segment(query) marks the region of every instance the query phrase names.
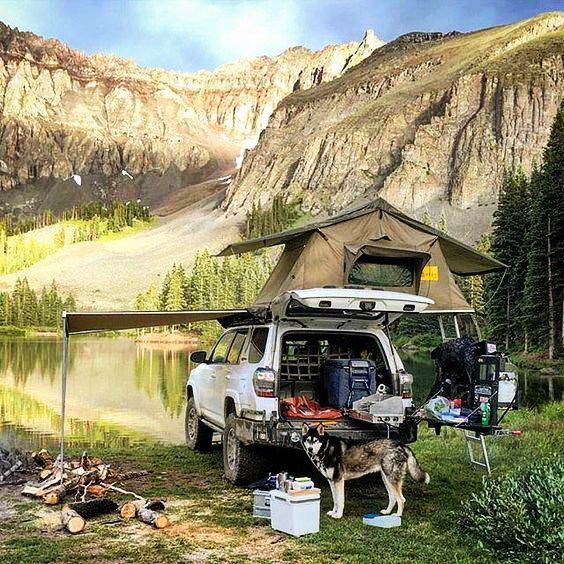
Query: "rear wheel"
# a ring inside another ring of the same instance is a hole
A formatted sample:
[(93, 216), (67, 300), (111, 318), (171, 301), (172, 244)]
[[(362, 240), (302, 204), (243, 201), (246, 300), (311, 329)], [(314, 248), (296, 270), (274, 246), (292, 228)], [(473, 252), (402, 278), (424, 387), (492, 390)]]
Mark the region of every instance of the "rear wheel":
[(232, 483), (236, 485), (246, 485), (264, 477), (267, 470), (267, 458), (264, 452), (256, 447), (244, 445), (236, 436), (235, 425), (236, 413), (230, 413), (227, 417), (224, 431), (223, 442), (223, 458), (225, 477)]
[(185, 419), (185, 430), (186, 442), (189, 448), (193, 450), (205, 450), (210, 448), (212, 440), (213, 430), (203, 423), (197, 413), (194, 398), (190, 397), (187, 404)]

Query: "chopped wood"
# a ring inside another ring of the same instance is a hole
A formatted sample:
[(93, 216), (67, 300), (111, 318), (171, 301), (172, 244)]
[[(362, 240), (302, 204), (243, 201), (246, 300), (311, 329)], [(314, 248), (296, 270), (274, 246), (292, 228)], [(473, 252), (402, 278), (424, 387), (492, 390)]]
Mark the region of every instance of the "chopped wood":
[(136, 517), (137, 513), (137, 508), (134, 502), (129, 501), (122, 504), (120, 508), (120, 515), (123, 519), (128, 520)]
[(50, 476), (52, 473), (53, 475), (53, 468), (51, 467), (46, 467), (41, 470), (39, 474), (39, 478), (42, 480), (44, 480)]
[(36, 464), (42, 468), (50, 467), (54, 465), (54, 461), (52, 455), (45, 449), (43, 449), (38, 452), (33, 452), (31, 455), (32, 459)]
[(145, 523), (152, 525), (158, 529), (166, 528), (169, 524), (169, 520), (167, 516), (159, 512), (148, 509), (142, 508), (137, 513), (138, 519)]
[(75, 489), (80, 485), (82, 478), (80, 477), (75, 477), (62, 483), (50, 488), (45, 493), (43, 497), (44, 501), (47, 505), (56, 505), (61, 502), (64, 497), (71, 491)]
[(60, 503), (65, 496), (67, 492), (67, 490), (64, 484), (60, 484), (60, 485), (50, 491), (45, 493), (43, 497), (45, 504), (50, 505), (56, 505)]
[(61, 513), (61, 522), (64, 527), (72, 534), (76, 534), (82, 531), (86, 525), (84, 518), (79, 515), (76, 511), (72, 509), (67, 506), (63, 506)]
[(86, 519), (113, 512), (118, 509), (118, 505), (114, 501), (107, 499), (98, 499), (82, 502), (77, 502), (69, 504), (65, 506), (77, 512), (82, 517)]
[(150, 473), (147, 471), (142, 471), (131, 471), (119, 473), (117, 476), (118, 481), (127, 481), (129, 480), (139, 478), (147, 475)]
[(98, 484), (91, 484), (86, 487), (86, 493), (95, 497), (99, 497), (105, 494), (107, 490), (108, 489), (103, 486)]

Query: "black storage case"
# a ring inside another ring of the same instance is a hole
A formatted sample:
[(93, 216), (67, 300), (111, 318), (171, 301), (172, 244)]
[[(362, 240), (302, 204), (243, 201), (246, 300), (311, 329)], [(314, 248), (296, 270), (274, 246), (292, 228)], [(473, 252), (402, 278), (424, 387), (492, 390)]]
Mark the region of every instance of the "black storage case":
[(352, 407), (352, 403), (363, 397), (376, 393), (376, 368), (374, 362), (369, 360), (340, 360), (327, 360), (323, 366), (323, 384), (326, 392), (328, 405), (337, 408), (348, 408)]

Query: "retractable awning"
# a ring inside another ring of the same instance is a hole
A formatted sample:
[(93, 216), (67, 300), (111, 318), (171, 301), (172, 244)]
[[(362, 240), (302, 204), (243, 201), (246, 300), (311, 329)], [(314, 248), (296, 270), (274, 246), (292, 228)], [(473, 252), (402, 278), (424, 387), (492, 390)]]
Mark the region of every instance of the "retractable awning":
[(63, 316), (64, 328), (67, 335), (141, 328), (178, 325), (204, 321), (216, 320), (220, 321), (250, 314), (246, 309), (234, 309), (232, 310), (170, 311), (130, 311), (108, 312), (65, 312)]

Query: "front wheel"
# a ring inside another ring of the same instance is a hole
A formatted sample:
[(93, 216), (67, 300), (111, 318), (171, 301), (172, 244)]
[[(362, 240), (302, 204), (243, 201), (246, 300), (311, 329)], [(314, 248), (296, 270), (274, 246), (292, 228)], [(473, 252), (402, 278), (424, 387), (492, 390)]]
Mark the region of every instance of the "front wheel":
[(223, 439), (223, 459), (225, 476), (227, 480), (236, 485), (246, 485), (264, 477), (267, 460), (263, 452), (256, 447), (244, 445), (236, 436), (235, 426), (236, 414), (230, 413), (226, 420)]
[(194, 398), (190, 397), (187, 404), (185, 419), (185, 430), (186, 442), (189, 448), (193, 450), (205, 450), (210, 448), (212, 442), (213, 430), (204, 424), (198, 416), (195, 404)]

